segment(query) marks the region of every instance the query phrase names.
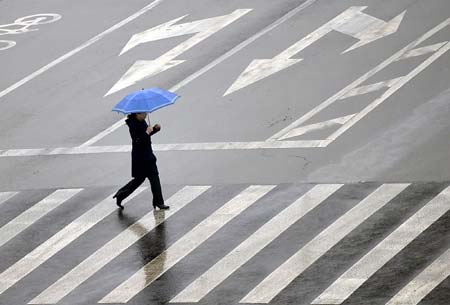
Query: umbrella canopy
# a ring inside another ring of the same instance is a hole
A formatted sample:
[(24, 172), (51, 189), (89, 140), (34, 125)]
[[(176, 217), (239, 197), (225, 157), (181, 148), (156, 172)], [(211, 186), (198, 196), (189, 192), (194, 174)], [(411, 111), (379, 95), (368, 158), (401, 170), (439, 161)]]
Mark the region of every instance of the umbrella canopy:
[(166, 106), (173, 104), (179, 96), (169, 91), (160, 88), (156, 88), (144, 89), (132, 93), (128, 95), (117, 104), (112, 110), (125, 114), (136, 113), (144, 112), (149, 113)]

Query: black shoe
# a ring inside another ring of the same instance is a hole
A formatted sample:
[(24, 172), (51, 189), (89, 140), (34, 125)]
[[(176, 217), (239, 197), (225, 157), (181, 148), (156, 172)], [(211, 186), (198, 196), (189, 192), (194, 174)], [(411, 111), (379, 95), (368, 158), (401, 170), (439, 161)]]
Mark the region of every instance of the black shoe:
[(121, 203), (122, 202), (122, 198), (121, 200), (119, 197), (116, 196), (118, 195), (114, 195), (113, 198), (116, 198), (116, 204), (119, 208), (123, 210), (124, 209), (124, 205), (123, 207)]
[(166, 210), (170, 208), (169, 206), (162, 204), (158, 205), (154, 203), (153, 202), (153, 206), (155, 210), (156, 208), (157, 207), (162, 210)]

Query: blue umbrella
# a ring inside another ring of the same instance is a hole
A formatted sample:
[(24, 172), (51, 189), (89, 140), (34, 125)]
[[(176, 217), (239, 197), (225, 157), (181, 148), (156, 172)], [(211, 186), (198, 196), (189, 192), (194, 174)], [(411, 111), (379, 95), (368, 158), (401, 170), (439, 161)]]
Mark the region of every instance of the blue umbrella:
[(145, 89), (132, 93), (128, 95), (117, 104), (112, 110), (125, 114), (136, 113), (140, 113), (144, 112), (149, 113), (161, 108), (175, 103), (175, 100), (179, 98), (179, 96), (169, 91), (154, 87), (156, 88)]

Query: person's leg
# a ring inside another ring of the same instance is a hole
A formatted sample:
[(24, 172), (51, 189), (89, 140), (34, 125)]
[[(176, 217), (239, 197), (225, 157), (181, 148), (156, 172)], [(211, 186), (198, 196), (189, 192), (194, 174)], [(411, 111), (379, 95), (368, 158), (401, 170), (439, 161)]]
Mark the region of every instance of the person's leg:
[(149, 175), (148, 178), (150, 182), (153, 196), (153, 206), (156, 207), (156, 206), (160, 208), (161, 209), (168, 209), (169, 207), (165, 205), (164, 206), (164, 201), (161, 188), (160, 180), (158, 175), (152, 174), (154, 175)]
[(144, 182), (145, 178), (146, 177), (135, 177), (129, 182), (124, 186), (118, 190), (116, 194), (112, 197), (117, 199), (117, 205), (121, 208), (123, 209), (123, 206), (121, 204), (122, 201), (132, 193)]

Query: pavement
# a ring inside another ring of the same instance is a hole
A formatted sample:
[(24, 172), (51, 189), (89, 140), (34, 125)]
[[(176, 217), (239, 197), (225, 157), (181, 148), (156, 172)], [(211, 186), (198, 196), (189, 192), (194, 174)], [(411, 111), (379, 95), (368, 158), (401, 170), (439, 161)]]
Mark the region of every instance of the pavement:
[[(448, 304), (449, 193), (450, 173), (448, 134), (450, 87), (450, 4), (447, 0), (412, 1), (345, 0), (223, 1), (216, 0), (94, 1), (49, 1), (41, 2), (0, 0), (0, 170), (0, 304), (83, 304), (104, 303), (157, 304), (176, 303), (227, 304), (250, 303), (301, 304)], [(169, 89), (182, 96), (176, 104), (151, 114), (150, 121), (161, 125), (163, 130), (152, 138), (165, 198), (173, 208), (167, 213), (150, 209), (151, 190), (139, 188), (120, 214), (110, 196), (130, 179), (130, 138), (122, 116), (110, 111), (128, 92), (156, 86)]]

